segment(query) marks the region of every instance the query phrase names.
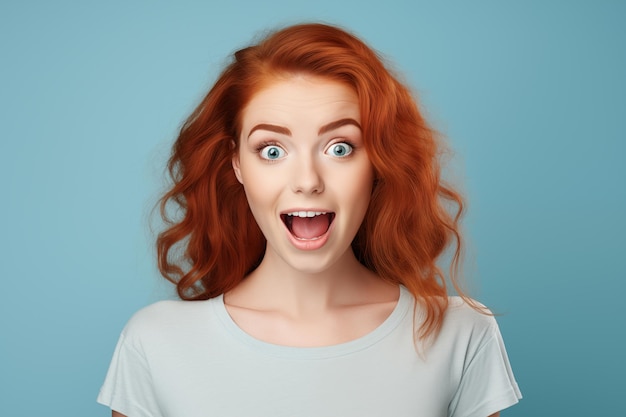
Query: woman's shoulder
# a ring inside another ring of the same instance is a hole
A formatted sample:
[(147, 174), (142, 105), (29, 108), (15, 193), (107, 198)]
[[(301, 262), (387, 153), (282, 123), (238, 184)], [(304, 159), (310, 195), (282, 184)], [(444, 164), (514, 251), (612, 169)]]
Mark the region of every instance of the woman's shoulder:
[(154, 303), (142, 308), (133, 314), (122, 331), (122, 335), (127, 339), (150, 339), (168, 337), (175, 337), (183, 333), (187, 333), (195, 331), (199, 327), (208, 325), (213, 315), (211, 307), (218, 299), (210, 299), (201, 301), (163, 300)]
[(494, 316), (490, 309), (479, 301), (471, 298), (465, 298), (458, 296), (448, 296), (448, 307), (446, 311), (446, 317), (452, 318), (455, 320), (464, 320), (488, 324), (494, 322)]
[(448, 306), (444, 318), (444, 325), (449, 324), (467, 327), (491, 328), (497, 325), (494, 315), (488, 307), (476, 300), (471, 298), (463, 298), (459, 296), (450, 296), (448, 299)]
[(446, 338), (449, 337), (458, 340), (467, 339), (467, 341), (482, 343), (487, 341), (499, 333), (497, 322), (492, 312), (484, 305), (473, 299), (456, 296), (452, 296), (448, 298), (448, 307), (445, 313), (440, 333), (440, 337)]

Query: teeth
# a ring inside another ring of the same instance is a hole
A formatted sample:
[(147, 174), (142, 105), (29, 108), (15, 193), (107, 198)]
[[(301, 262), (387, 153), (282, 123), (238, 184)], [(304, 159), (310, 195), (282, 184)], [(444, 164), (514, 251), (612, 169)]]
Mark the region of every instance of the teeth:
[(289, 216), (293, 216), (305, 218), (306, 217), (312, 217), (324, 214), (327, 212), (302, 211), (298, 211), (296, 212), (291, 212), (286, 214)]

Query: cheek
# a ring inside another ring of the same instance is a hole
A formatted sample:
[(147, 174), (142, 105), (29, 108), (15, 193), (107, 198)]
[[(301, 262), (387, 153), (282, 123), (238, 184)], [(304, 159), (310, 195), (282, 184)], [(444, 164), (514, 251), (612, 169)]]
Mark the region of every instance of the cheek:
[(253, 179), (244, 178), (243, 184), (245, 193), (249, 204), (253, 210), (258, 206), (263, 206), (266, 202), (267, 194), (263, 190), (261, 182)]
[(259, 170), (247, 170), (242, 170), (242, 182), (248, 203), (257, 222), (262, 223), (264, 218), (270, 215), (270, 211), (274, 209), (280, 193), (280, 186), (275, 179), (270, 176), (265, 172), (259, 172)]
[(349, 199), (349, 203), (358, 211), (360, 215), (364, 215), (370, 201), (373, 185), (373, 171), (369, 165), (358, 171), (357, 175), (345, 176), (350, 180), (346, 180), (341, 186), (344, 191), (344, 195)]
[(239, 163), (235, 171), (239, 180), (243, 187), (247, 198), (250, 204), (257, 200), (262, 196), (262, 190), (264, 186), (264, 181), (261, 181), (262, 176), (256, 166), (251, 159), (249, 155), (241, 155), (239, 158)]
[(369, 201), (373, 187), (374, 179), (374, 170), (372, 166), (369, 162), (362, 168), (357, 180), (358, 188), (360, 193)]
[(244, 187), (245, 192), (249, 207), (254, 219), (264, 235), (266, 234), (266, 227), (264, 226), (267, 222), (265, 219), (267, 218), (268, 206), (268, 202), (264, 198), (263, 193), (259, 192), (258, 188), (251, 186), (248, 182)]

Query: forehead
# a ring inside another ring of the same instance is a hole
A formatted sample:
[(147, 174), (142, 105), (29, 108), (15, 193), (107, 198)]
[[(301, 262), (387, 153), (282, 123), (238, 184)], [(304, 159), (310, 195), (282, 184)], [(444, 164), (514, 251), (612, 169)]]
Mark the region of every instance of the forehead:
[(242, 112), (243, 130), (250, 129), (252, 124), (266, 122), (301, 125), (304, 121), (308, 124), (323, 124), (341, 118), (352, 118), (360, 122), (359, 100), (356, 92), (346, 84), (320, 77), (299, 75), (295, 75), (284, 78), (279, 78), (270, 82), (254, 95)]

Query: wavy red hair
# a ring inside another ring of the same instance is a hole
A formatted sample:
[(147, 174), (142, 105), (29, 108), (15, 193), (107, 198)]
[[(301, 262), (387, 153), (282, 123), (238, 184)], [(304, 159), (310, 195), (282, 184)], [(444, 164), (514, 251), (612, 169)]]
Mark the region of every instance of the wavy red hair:
[[(208, 299), (229, 291), (260, 263), (264, 253), (265, 240), (249, 209), (243, 188), (234, 175), (231, 160), (238, 147), (242, 110), (253, 95), (276, 77), (304, 73), (342, 82), (354, 89), (359, 97), (364, 145), (375, 171), (375, 181), (370, 206), (352, 246), (359, 261), (387, 281), (405, 286), (426, 308), (426, 317), (420, 328), (420, 336), (432, 334), (440, 328), (448, 301), (445, 275), (436, 262), (452, 242), (454, 246), (449, 278), (461, 295), (456, 273), (461, 246), (458, 221), (463, 207), (461, 196), (441, 181), (439, 158), (441, 147), (436, 135), (423, 118), (410, 91), (392, 75), (376, 54), (358, 38), (336, 27), (320, 24), (304, 24), (289, 27), (271, 34), (259, 43), (238, 51), (209, 92), (182, 127), (168, 164), (173, 186), (160, 200), (161, 214), (168, 224), (157, 240), (159, 268), (164, 277), (176, 284), (179, 297), (188, 300)], [(173, 207), (179, 215), (175, 220), (170, 214)], [(451, 213), (445, 207), (456, 207)]]

